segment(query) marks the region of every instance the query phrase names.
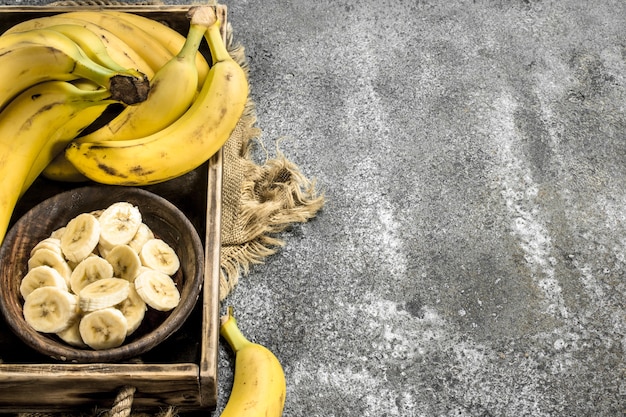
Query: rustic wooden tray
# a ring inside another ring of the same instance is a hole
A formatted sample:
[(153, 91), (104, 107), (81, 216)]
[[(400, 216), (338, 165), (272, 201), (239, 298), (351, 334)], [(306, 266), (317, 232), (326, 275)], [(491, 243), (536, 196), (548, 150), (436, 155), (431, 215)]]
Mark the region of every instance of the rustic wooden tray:
[[(58, 362), (27, 347), (8, 328), (4, 318), (0, 318), (0, 412), (73, 412), (111, 407), (118, 392), (124, 386), (136, 387), (133, 402), (133, 411), (155, 411), (170, 405), (182, 412), (207, 410), (215, 407), (217, 400), (217, 353), (219, 338), (219, 271), (222, 165), (221, 150), (207, 163), (186, 175), (168, 182), (144, 188), (164, 197), (173, 203), (187, 215), (205, 241), (205, 278), (202, 294), (192, 314), (179, 331), (147, 353), (122, 363), (75, 364)], [(190, 6), (156, 6), (31, 6), (0, 6), (0, 33), (21, 20), (75, 10), (111, 9), (132, 12), (165, 22), (184, 35), (188, 29), (188, 20), (185, 15)], [(39, 178), (19, 202), (13, 217), (13, 222), (34, 205), (58, 193), (83, 184), (61, 184)], [(226, 6), (218, 5), (216, 10), (225, 23), (227, 15)], [(209, 58), (207, 49), (202, 52)]]

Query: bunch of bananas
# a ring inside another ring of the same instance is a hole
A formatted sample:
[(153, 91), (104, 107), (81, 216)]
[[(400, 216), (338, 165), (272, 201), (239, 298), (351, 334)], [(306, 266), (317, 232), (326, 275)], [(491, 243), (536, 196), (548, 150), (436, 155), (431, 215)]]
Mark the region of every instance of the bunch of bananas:
[[(248, 95), (246, 72), (230, 57), (222, 39), (219, 20), (213, 6), (194, 6), (189, 9), (189, 28), (187, 37), (156, 21), (133, 13), (111, 10), (82, 10), (35, 18), (16, 24), (0, 36), (0, 109), (0, 244), (4, 238), (16, 203), (39, 175), (62, 181), (91, 180), (102, 184), (143, 186), (169, 180), (196, 169), (218, 151), (233, 131), (244, 110)], [(211, 54), (209, 62), (198, 49), (205, 39)]]

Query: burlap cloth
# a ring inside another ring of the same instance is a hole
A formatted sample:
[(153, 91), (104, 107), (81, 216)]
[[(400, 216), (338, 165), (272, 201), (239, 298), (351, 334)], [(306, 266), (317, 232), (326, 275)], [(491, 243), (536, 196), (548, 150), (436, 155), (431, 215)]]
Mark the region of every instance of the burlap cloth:
[[(261, 139), (261, 131), (256, 124), (255, 104), (249, 98), (246, 108), (233, 133), (223, 147), (223, 174), (220, 293), (220, 300), (224, 300), (236, 286), (241, 276), (247, 275), (252, 265), (262, 263), (266, 257), (275, 253), (285, 243), (279, 234), (295, 223), (305, 222), (314, 217), (324, 204), (324, 195), (317, 189), (315, 181), (310, 179), (276, 147), (276, 156), (267, 158), (260, 163), (253, 160), (252, 155), (255, 145), (265, 149)], [(110, 410), (95, 410), (91, 413), (75, 414), (82, 416), (106, 415), (106, 417), (149, 416), (144, 413), (134, 413), (132, 407), (134, 387), (126, 387), (118, 393)], [(232, 25), (226, 24), (226, 42), (230, 54), (248, 74), (248, 65), (244, 47), (234, 40)], [(66, 1), (52, 3), (59, 5), (125, 4), (113, 1), (89, 1)], [(172, 417), (177, 411), (171, 407), (165, 410), (155, 410), (157, 417)], [(34, 413), (19, 413), (18, 417), (52, 417), (60, 414)], [(63, 417), (74, 414), (63, 413)]]

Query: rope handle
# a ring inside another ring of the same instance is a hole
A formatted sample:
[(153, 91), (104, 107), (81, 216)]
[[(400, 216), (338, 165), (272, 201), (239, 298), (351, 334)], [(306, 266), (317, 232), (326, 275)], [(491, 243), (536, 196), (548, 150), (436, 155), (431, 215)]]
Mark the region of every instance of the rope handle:
[(119, 390), (109, 414), (109, 417), (129, 417), (131, 413), (134, 395), (136, 388), (132, 386), (123, 386)]

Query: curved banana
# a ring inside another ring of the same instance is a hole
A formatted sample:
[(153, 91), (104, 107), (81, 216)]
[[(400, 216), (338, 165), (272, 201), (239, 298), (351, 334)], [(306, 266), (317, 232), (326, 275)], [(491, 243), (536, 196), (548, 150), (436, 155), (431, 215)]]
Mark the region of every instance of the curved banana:
[(22, 194), (27, 191), (39, 175), (43, 175), (46, 179), (65, 182), (84, 182), (89, 180), (74, 168), (65, 157), (64, 151), (68, 144), (78, 136), (107, 110), (110, 103), (104, 102), (79, 111), (73, 118), (69, 120), (55, 132), (51, 135), (51, 139), (43, 145), (36, 159), (32, 162), (30, 170), (22, 188)]
[(128, 106), (108, 123), (102, 127), (79, 139), (80, 142), (93, 142), (111, 140), (126, 140), (140, 138), (154, 133), (163, 129), (172, 123), (185, 113), (196, 97), (198, 85), (198, 72), (195, 60), (196, 55), (207, 29), (215, 20), (214, 14), (203, 13), (208, 6), (191, 8), (191, 20), (188, 34), (186, 40), (177, 54), (160, 69), (150, 81), (151, 88), (146, 100), (133, 106)]
[(273, 353), (265, 347), (247, 340), (238, 327), (235, 319), (232, 314), (232, 307), (228, 307), (228, 315), (222, 317), (220, 333), (225, 339), (235, 354), (235, 372), (233, 385), (229, 400), (219, 417), (280, 417), (283, 411), (286, 394), (286, 383), (283, 369), (279, 361)]
[(149, 89), (148, 80), (144, 77), (138, 77), (134, 71), (119, 72), (107, 68), (93, 61), (68, 37), (58, 32), (45, 29), (39, 29), (26, 32), (8, 34), (0, 36), (0, 95), (0, 109), (4, 108), (11, 99), (29, 87), (40, 82), (51, 80), (58, 80), (65, 81), (83, 78), (90, 80), (110, 91), (112, 98), (131, 104), (145, 100)]
[[(176, 54), (183, 46), (186, 40), (185, 37), (175, 30), (168, 26), (153, 19), (133, 13), (111, 10), (105, 10), (98, 13), (110, 14), (116, 18), (134, 25), (138, 27), (151, 35), (167, 48), (172, 54)], [(198, 52), (195, 59), (198, 72), (198, 85), (201, 87), (206, 79), (209, 69), (209, 65), (203, 54)]]
[(69, 82), (61, 81), (49, 81), (37, 84), (23, 92), (10, 102), (0, 114), (0, 181), (0, 244), (4, 238), (15, 206), (21, 194), (24, 184), (30, 173), (32, 163), (37, 159), (41, 149), (45, 147), (49, 141), (60, 140), (54, 134), (69, 120), (76, 116), (81, 110), (94, 106), (113, 103), (109, 91), (101, 89), (91, 91), (78, 88)]
[[(68, 26), (80, 26), (84, 29), (88, 30), (97, 36), (106, 49), (106, 53), (110, 56), (112, 60), (124, 68), (135, 69), (146, 75), (149, 79), (153, 76), (156, 69), (150, 66), (141, 55), (116, 35), (102, 27), (93, 23), (87, 22), (82, 20), (65, 17), (62, 14), (54, 15), (29, 19), (16, 24), (5, 31), (3, 35), (6, 34), (29, 31), (35, 29), (42, 29), (49, 28), (53, 30), (58, 29), (75, 32), (78, 36), (78, 29), (73, 29)], [(93, 48), (99, 49), (99, 45), (94, 45)], [(88, 36), (93, 40), (92, 36)], [(83, 44), (86, 40), (82, 40)]]
[(82, 174), (94, 181), (114, 185), (145, 185), (158, 183), (172, 179), (193, 170), (205, 162), (219, 150), (226, 141), (234, 129), (245, 108), (248, 94), (248, 85), (245, 72), (230, 56), (222, 40), (220, 32), (220, 21), (216, 20), (214, 24), (210, 26), (205, 35), (215, 62), (211, 68), (207, 79), (196, 99), (188, 111), (165, 129), (143, 138), (121, 141), (84, 142), (79, 139), (71, 143), (66, 150), (66, 157)]
[(62, 33), (76, 43), (85, 53), (91, 59), (103, 66), (112, 70), (121, 72), (130, 71), (136, 71), (138, 76), (148, 76), (140, 72), (136, 66), (123, 65), (117, 62), (109, 53), (101, 37), (94, 32), (79, 24), (57, 24), (46, 28), (52, 30)]
[(84, 22), (95, 24), (102, 27), (115, 35), (121, 39), (140, 55), (148, 64), (152, 68), (156, 71), (168, 62), (176, 53), (169, 50), (156, 39), (152, 34), (147, 32), (133, 24), (128, 23), (108, 14), (103, 13), (100, 11), (75, 11), (73, 12), (66, 12), (59, 15), (60, 17), (80, 20)]

